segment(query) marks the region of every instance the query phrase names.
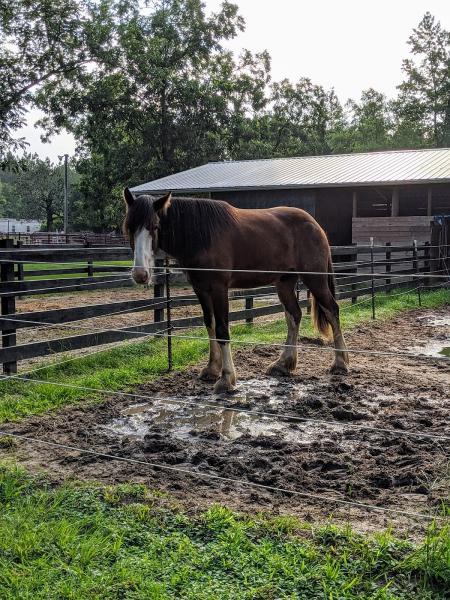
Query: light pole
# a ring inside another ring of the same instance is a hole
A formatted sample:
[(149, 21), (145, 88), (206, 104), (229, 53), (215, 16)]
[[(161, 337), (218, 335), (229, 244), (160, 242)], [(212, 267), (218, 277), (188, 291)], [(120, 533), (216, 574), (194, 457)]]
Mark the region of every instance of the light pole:
[(61, 156), (58, 156), (59, 160), (64, 159), (64, 231), (63, 229), (64, 234), (68, 234), (68, 161), (69, 155), (65, 154)]

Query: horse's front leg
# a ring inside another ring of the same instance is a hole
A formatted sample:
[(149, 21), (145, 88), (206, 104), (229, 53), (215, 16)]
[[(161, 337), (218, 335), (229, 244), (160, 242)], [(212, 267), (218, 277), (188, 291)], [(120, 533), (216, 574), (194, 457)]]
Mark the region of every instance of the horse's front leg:
[(202, 307), (204, 322), (207, 329), (210, 342), (209, 362), (199, 373), (199, 378), (205, 381), (215, 381), (219, 379), (222, 369), (222, 358), (220, 348), (218, 342), (214, 339), (216, 338), (215, 321), (211, 294), (200, 289), (194, 287), (194, 290)]
[(229, 329), (229, 311), (228, 288), (222, 285), (213, 288), (212, 295), (216, 334), (220, 349), (222, 358), (222, 367), (221, 376), (214, 386), (214, 392), (218, 394), (233, 391), (236, 383), (236, 374), (231, 353)]

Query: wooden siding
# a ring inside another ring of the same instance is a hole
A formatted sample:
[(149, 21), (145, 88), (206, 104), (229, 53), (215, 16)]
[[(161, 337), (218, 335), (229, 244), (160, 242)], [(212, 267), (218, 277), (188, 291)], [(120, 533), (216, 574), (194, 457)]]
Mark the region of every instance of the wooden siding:
[(316, 210), (315, 217), (326, 232), (329, 240), (332, 245), (347, 245), (351, 243), (352, 235), (353, 192), (349, 189), (333, 189), (317, 190), (316, 201)]
[(238, 208), (270, 208), (278, 206), (292, 206), (305, 210), (314, 216), (315, 214), (315, 190), (299, 190), (291, 189), (289, 190), (259, 190), (221, 192), (211, 193), (211, 198), (223, 200)]
[(398, 217), (382, 217), (352, 218), (352, 242), (359, 244), (368, 244), (372, 236), (375, 244), (384, 244), (390, 241), (393, 245), (402, 244), (410, 244), (413, 240), (417, 240), (419, 244), (431, 241), (431, 218), (426, 216), (402, 216)]

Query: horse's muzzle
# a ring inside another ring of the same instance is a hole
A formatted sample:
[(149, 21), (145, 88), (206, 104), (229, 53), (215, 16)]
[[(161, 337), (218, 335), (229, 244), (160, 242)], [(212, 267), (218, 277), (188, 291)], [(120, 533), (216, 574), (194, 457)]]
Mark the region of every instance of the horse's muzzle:
[(132, 278), (137, 284), (148, 284), (150, 281), (150, 274), (148, 270), (146, 268), (142, 267), (134, 267), (131, 272)]

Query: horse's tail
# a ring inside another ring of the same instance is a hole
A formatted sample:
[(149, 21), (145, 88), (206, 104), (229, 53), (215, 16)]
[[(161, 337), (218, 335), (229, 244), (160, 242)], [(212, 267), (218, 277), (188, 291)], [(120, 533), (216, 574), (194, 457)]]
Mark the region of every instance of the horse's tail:
[[(315, 327), (323, 336), (324, 338), (328, 340), (332, 339), (332, 329), (330, 324), (322, 307), (313, 295), (311, 295), (311, 308), (312, 320)], [(327, 267), (327, 282), (328, 288), (334, 300), (336, 296), (336, 285), (331, 258), (331, 255), (329, 255)]]

